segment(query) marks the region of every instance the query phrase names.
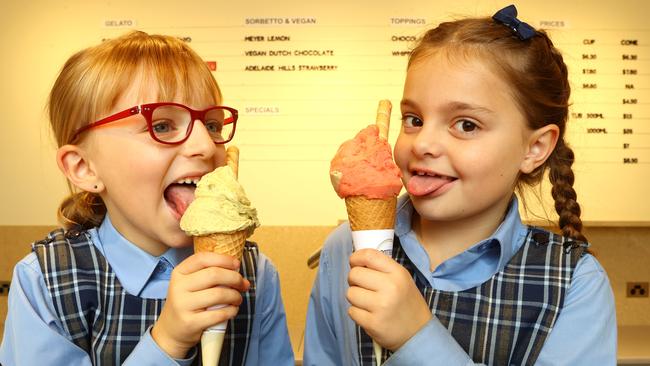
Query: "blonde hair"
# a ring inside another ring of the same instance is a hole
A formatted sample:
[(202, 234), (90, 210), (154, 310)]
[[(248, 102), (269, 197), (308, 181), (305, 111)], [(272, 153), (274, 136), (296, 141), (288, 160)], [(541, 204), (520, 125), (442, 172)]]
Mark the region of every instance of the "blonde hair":
[(442, 23), (437, 27), (426, 32), (412, 52), (409, 59), (409, 66), (442, 50), (450, 57), (479, 57), (513, 89), (512, 94), (520, 109), (526, 117), (529, 129), (537, 129), (553, 123), (559, 127), (559, 138), (554, 150), (547, 161), (529, 174), (520, 174), (516, 188), (520, 193), (525, 186), (532, 186), (541, 182), (547, 169), (552, 186), (552, 195), (555, 201), (555, 209), (559, 216), (559, 226), (565, 236), (579, 240), (587, 241), (582, 232), (581, 212), (573, 186), (574, 175), (571, 167), (574, 161), (574, 153), (564, 139), (568, 117), (570, 89), (567, 67), (561, 54), (544, 31), (538, 29), (535, 36), (527, 40), (521, 40), (507, 27), (489, 18), (471, 18)]
[[(188, 102), (208, 102), (218, 106), (222, 98), (220, 90), (212, 74), (203, 60), (184, 42), (174, 37), (162, 35), (152, 35), (139, 31), (134, 31), (117, 38), (105, 41), (99, 45), (82, 50), (69, 58), (63, 67), (49, 95), (48, 107), (50, 123), (58, 146), (81, 142), (83, 136), (72, 141), (75, 132), (80, 128), (105, 116), (112, 110), (124, 91), (128, 89), (137, 74), (141, 72), (152, 82), (147, 84), (157, 86), (159, 102), (171, 101), (179, 97)], [(107, 209), (99, 195), (89, 192), (77, 192), (69, 183), (71, 195), (63, 200), (58, 211), (59, 222), (67, 229), (87, 229), (101, 224)]]

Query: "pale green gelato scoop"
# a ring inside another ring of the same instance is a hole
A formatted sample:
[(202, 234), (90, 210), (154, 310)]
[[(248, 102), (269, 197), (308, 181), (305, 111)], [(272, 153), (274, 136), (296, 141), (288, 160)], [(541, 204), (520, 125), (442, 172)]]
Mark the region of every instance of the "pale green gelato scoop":
[(231, 168), (227, 166), (223, 166), (204, 176), (200, 180), (195, 191), (195, 198), (182, 216), (180, 223), (181, 228), (190, 236), (202, 236), (217, 233), (231, 233), (247, 229), (249, 236), (253, 233), (254, 229), (260, 225), (257, 216), (257, 210), (253, 208), (242, 187), (237, 180)]

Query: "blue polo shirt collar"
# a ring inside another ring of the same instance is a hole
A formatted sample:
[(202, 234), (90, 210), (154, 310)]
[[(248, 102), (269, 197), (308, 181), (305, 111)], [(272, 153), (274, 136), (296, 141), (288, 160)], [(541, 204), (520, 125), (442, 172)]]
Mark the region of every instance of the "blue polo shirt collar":
[[(418, 240), (411, 227), (414, 210), (412, 203), (407, 195), (403, 195), (398, 200), (398, 206), (395, 233), (399, 238), (405, 253), (424, 277), (431, 283), (432, 287), (453, 291), (457, 291), (476, 286), (484, 282), (497, 272), (503, 269), (517, 251), (523, 244), (527, 229), (522, 223), (519, 215), (517, 197), (513, 196), (503, 221), (491, 236), (471, 246), (463, 252), (445, 261), (432, 272), (428, 255)], [(455, 284), (449, 288), (446, 284)]]
[(146, 252), (126, 239), (116, 230), (107, 214), (101, 224), (96, 230), (92, 230), (90, 233), (95, 244), (107, 260), (121, 284), (127, 292), (133, 295), (139, 296), (149, 281), (156, 270), (162, 268), (169, 266), (173, 269), (184, 259), (192, 253), (192, 248), (169, 248), (163, 255), (156, 257)]

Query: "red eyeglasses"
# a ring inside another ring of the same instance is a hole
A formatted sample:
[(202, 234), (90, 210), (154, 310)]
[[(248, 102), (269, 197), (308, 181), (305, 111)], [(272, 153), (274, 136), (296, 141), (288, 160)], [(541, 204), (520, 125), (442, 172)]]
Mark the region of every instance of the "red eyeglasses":
[(82, 133), (92, 128), (120, 120), (136, 114), (141, 114), (145, 117), (150, 136), (156, 141), (165, 144), (176, 145), (184, 143), (192, 132), (195, 120), (201, 120), (215, 144), (223, 144), (231, 141), (234, 135), (238, 114), (236, 109), (224, 106), (214, 106), (204, 110), (198, 111), (177, 103), (152, 103), (133, 107), (107, 117), (78, 129), (73, 136), (72, 142)]

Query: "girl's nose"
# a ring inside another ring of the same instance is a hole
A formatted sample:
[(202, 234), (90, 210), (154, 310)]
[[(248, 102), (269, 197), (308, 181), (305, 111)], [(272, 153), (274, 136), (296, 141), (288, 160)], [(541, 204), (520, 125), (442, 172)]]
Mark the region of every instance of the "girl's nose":
[(436, 158), (442, 155), (444, 151), (444, 132), (439, 130), (441, 129), (433, 124), (425, 124), (423, 127), (414, 138), (412, 146), (413, 153), (418, 157), (424, 157), (428, 156)]
[(205, 158), (209, 158), (213, 157), (217, 150), (217, 145), (214, 143), (205, 126), (199, 119), (192, 122), (194, 124), (190, 135), (183, 144), (184, 153), (188, 156), (200, 156)]

